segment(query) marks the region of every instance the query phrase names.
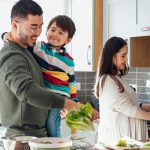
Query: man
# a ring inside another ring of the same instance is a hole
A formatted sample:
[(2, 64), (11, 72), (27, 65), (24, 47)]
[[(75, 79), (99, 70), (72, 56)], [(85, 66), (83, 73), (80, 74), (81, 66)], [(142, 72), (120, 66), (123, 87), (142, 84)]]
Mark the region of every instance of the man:
[(0, 52), (0, 108), (1, 122), (2, 126), (6, 128), (5, 136), (18, 135), (30, 135), (40, 137), (47, 136), (46, 126), (46, 122), (48, 114), (48, 110), (53, 107), (54, 108), (60, 108), (75, 109), (79, 107), (77, 103), (70, 100), (54, 94), (47, 90), (44, 86), (43, 80), (40, 68), (36, 62), (33, 57), (27, 49), (27, 46), (33, 46), (35, 43), (42, 30), (43, 21), (42, 10), (40, 6), (35, 2), (31, 0), (19, 0), (13, 7), (11, 13), (11, 26), (12, 28), (11, 33), (14, 41), (6, 43)]

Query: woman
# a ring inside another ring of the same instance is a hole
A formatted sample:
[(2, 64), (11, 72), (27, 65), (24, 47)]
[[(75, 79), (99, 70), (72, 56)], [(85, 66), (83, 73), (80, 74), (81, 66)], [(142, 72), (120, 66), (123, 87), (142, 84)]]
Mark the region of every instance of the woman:
[(135, 93), (133, 89), (125, 82), (122, 76), (128, 74), (127, 56), (128, 50), (127, 43), (122, 38), (116, 37), (111, 37), (106, 43), (104, 47), (99, 65), (97, 72), (97, 76), (95, 84), (94, 93), (95, 91), (95, 96), (99, 98), (100, 106), (100, 122), (98, 132), (98, 138), (99, 142), (110, 144), (116, 144), (119, 139), (124, 136), (127, 136), (136, 140), (140, 140), (145, 141), (148, 139), (148, 135), (147, 124), (146, 120), (150, 120), (150, 112), (148, 112), (150, 109), (150, 104), (145, 104), (139, 103)]

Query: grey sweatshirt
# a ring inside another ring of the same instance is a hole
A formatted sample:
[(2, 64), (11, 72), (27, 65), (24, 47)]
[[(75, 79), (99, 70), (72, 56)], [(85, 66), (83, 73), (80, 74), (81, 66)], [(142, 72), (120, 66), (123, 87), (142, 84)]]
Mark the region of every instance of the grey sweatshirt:
[(0, 107), (1, 123), (6, 129), (6, 136), (13, 135), (26, 135), (39, 136), (39, 137), (43, 136), (47, 136), (46, 126), (46, 122), (48, 114), (48, 111), (51, 107), (56, 108), (62, 108), (64, 104), (65, 99), (62, 97), (54, 94), (49, 91), (45, 88), (41, 71), (39, 66), (31, 54), (28, 50), (21, 47), (13, 42), (9, 42), (1, 49), (0, 54)]

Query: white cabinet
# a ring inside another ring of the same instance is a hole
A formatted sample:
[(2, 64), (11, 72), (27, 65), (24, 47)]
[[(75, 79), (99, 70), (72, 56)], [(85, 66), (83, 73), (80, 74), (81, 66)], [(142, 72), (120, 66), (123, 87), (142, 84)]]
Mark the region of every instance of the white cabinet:
[(44, 0), (34, 0), (42, 7), (43, 11), (43, 21), (44, 23), (42, 28), (42, 32), (39, 38), (38, 37), (38, 41), (47, 41), (46, 34), (46, 30), (49, 23), (52, 18), (58, 15), (66, 15), (66, 11), (67, 7), (66, 2), (68, 0), (57, 0), (53, 1), (49, 0), (50, 1)]
[[(74, 36), (70, 45), (72, 46), (67, 46), (67, 49), (74, 59), (75, 63), (75, 71), (92, 71), (93, 63), (93, 0), (57, 0), (53, 1), (39, 0), (34, 0), (42, 7), (43, 11), (43, 16), (44, 20), (43, 29), (42, 33), (38, 40), (47, 41), (47, 39), (45, 35), (47, 26), (50, 20), (57, 15), (68, 15), (72, 18), (75, 23), (76, 28), (76, 32)], [(0, 9), (2, 13), (0, 15), (1, 20), (3, 20), (3, 22), (1, 25), (0, 31), (0, 35), (5, 31), (10, 31), (11, 27), (10, 20), (10, 15), (11, 9), (16, 0), (0, 0)], [(0, 42), (0, 46), (2, 46), (3, 42), (1, 40)]]
[(150, 35), (150, 0), (137, 0), (137, 36)]
[[(66, 14), (66, 1), (68, 0), (57, 0), (53, 1), (39, 0), (34, 0), (42, 7), (43, 11), (43, 18), (44, 22), (42, 30), (43, 28), (43, 30), (40, 37), (39, 36), (38, 40), (47, 41), (46, 35), (45, 35), (47, 27), (48, 24), (51, 19), (57, 15), (64, 14)], [(4, 32), (6, 31), (10, 31), (11, 27), (10, 17), (11, 11), (11, 9), (16, 1), (19, 1), (17, 0), (0, 0), (0, 11), (1, 9), (0, 18), (1, 20), (0, 35)], [(0, 39), (0, 45), (2, 48), (3, 43), (2, 39), (1, 41)], [(59, 6), (58, 4), (59, 2)]]
[(104, 38), (105, 42), (109, 37), (116, 35), (116, 36), (120, 35), (124, 37), (128, 37), (145, 36), (149, 36), (150, 34), (150, 0), (108, 0), (104, 1), (104, 21), (106, 25), (104, 28), (105, 33)]
[[(114, 36), (118, 36), (123, 38), (127, 40), (129, 51), (130, 49), (130, 37), (136, 35), (136, 0), (108, 0), (104, 2), (104, 21), (104, 37), (103, 35), (104, 41), (103, 40), (104, 44), (108, 39)], [(128, 57), (130, 58), (130, 52), (127, 54), (129, 55)], [(128, 63), (130, 64), (130, 59), (128, 59), (129, 61)]]
[[(127, 38), (136, 34), (136, 0), (109, 0), (103, 4), (105, 5), (104, 8), (104, 28), (108, 28), (103, 30), (106, 32), (107, 38), (106, 36), (104, 37), (105, 41), (109, 38), (113, 36), (118, 36), (129, 39)], [(106, 23), (106, 27), (105, 25)]]
[[(145, 58), (149, 56), (149, 51), (150, 43), (149, 45), (150, 29), (150, 0), (107, 0), (105, 1), (104, 2), (104, 18), (104, 26), (104, 36), (103, 34), (104, 39), (104, 43), (105, 43), (107, 39), (113, 36), (119, 36), (125, 39), (127, 39), (129, 51), (128, 55), (129, 61), (128, 63), (133, 67), (148, 67), (150, 66), (150, 62)], [(131, 37), (135, 37), (136, 38), (131, 38)]]
[(92, 71), (93, 59), (93, 0), (70, 0), (70, 7), (67, 8), (70, 8), (70, 12), (69, 12), (75, 24), (76, 28), (76, 32), (72, 40), (71, 47), (71, 52), (75, 62), (75, 71)]

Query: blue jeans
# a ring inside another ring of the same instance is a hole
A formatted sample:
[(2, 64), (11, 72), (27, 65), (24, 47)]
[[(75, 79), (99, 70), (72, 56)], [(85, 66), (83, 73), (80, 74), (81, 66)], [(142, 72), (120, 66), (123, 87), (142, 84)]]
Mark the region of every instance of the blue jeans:
[(61, 124), (60, 109), (53, 109), (49, 110), (49, 111), (47, 123), (47, 128), (48, 136), (51, 137), (61, 137), (60, 124)]

